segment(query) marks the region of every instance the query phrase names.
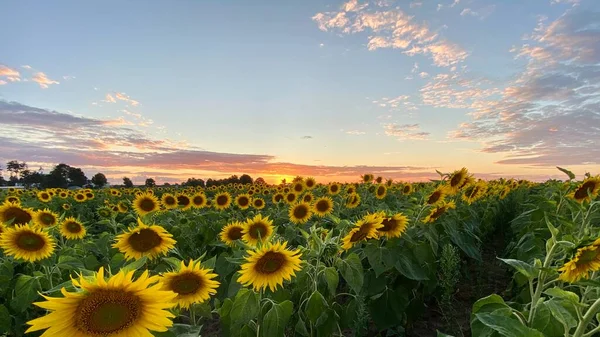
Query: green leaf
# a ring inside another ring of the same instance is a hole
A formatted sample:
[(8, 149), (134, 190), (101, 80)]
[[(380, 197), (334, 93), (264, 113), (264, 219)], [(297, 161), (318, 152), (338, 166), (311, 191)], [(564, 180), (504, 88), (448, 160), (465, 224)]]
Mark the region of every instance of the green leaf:
[(12, 263), (7, 260), (0, 264), (0, 293), (4, 293), (4, 292), (9, 286), (14, 274), (14, 269)]
[(337, 287), (339, 283), (339, 275), (337, 270), (333, 267), (329, 267), (324, 270), (323, 275), (327, 284), (328, 289), (332, 296), (335, 296), (336, 294)]
[(284, 331), (287, 324), (293, 312), (293, 303), (290, 301), (285, 301), (279, 304), (274, 304), (264, 316), (260, 331), (261, 335), (265, 337), (278, 336), (284, 336)]
[(557, 235), (558, 237), (559, 231), (550, 221), (547, 215), (548, 214), (544, 212), (544, 217), (546, 225), (550, 232), (552, 237), (552, 239), (556, 240)]
[(97, 270), (100, 266), (100, 264), (96, 257), (93, 255), (89, 255), (84, 258), (83, 263), (86, 269), (91, 270)]
[(493, 294), (478, 300), (475, 302), (472, 309), (472, 313), (475, 314), (481, 312), (491, 312), (498, 309), (504, 308), (508, 308), (508, 305), (504, 301), (500, 295)]
[(184, 324), (179, 324), (175, 323), (168, 331), (164, 332), (153, 332), (154, 336), (159, 337), (199, 337), (201, 332), (202, 326), (195, 326)]
[(4, 305), (0, 305), (0, 334), (6, 333), (10, 332), (12, 324), (10, 314), (8, 310)]
[(425, 280), (429, 280), (426, 271), (423, 269), (418, 261), (410, 251), (406, 250), (403, 251), (408, 253), (398, 256), (395, 267), (401, 274), (410, 279), (420, 281)]
[(312, 293), (307, 302), (305, 310), (305, 314), (311, 323), (316, 324), (318, 319), (326, 308), (328, 307), (327, 303), (325, 299), (319, 291), (316, 291)]
[(39, 281), (36, 277), (34, 277), (27, 275), (21, 275), (17, 278), (14, 290), (15, 290), (15, 296), (11, 302), (11, 306), (18, 312), (22, 312), (29, 308), (32, 302), (38, 298), (38, 292), (41, 288)]
[(259, 299), (257, 295), (254, 291), (243, 288), (241, 288), (232, 306), (230, 314), (231, 320), (232, 325), (236, 325), (239, 326), (247, 323), (258, 315), (259, 307)]
[(533, 279), (536, 271), (534, 267), (531, 265), (525, 262), (520, 260), (511, 259), (507, 259), (497, 258), (500, 260), (509, 265), (515, 269), (529, 279)]
[(538, 304), (535, 317), (531, 325), (531, 327), (538, 330), (548, 337), (564, 337), (564, 329), (562, 324), (556, 319), (554, 317), (548, 307), (546, 302)]
[(388, 270), (394, 266), (394, 260), (392, 255), (389, 250), (385, 247), (380, 247), (374, 244), (370, 244), (365, 247), (364, 251), (367, 257), (369, 263), (375, 272), (377, 277)]
[(132, 262), (122, 267), (121, 270), (125, 272), (126, 273), (131, 271), (135, 271), (139, 269), (145, 265), (148, 260), (147, 256), (143, 256), (143, 257)]
[(579, 297), (576, 293), (568, 291), (566, 291), (558, 287), (555, 287), (544, 291), (544, 293), (553, 297), (564, 299), (576, 305), (579, 304)]
[(84, 264), (80, 258), (72, 257), (74, 256), (62, 255), (64, 256), (59, 256), (57, 264), (57, 267), (68, 270), (76, 270), (85, 269)]
[(397, 292), (389, 288), (369, 303), (370, 316), (378, 329), (383, 330), (399, 325), (403, 318), (404, 313), (409, 303), (407, 292)]
[(564, 325), (570, 328), (577, 326), (577, 319), (571, 313), (564, 305), (566, 301), (557, 301), (555, 298), (545, 303), (548, 308), (556, 319)]
[(364, 282), (364, 278), (363, 269), (360, 257), (355, 253), (351, 253), (344, 259), (338, 259), (338, 269), (340, 270), (341, 274), (344, 279), (355, 293), (360, 293)]
[(569, 170), (562, 168), (557, 166), (557, 169), (566, 174), (569, 178), (569, 180), (572, 180), (576, 178), (575, 174)]
[(338, 318), (339, 318), (334, 310), (328, 307), (322, 314), (319, 318), (316, 323), (317, 329), (317, 337), (329, 337), (333, 335), (333, 332), (337, 325)]
[(295, 326), (294, 330), (298, 335), (309, 337), (310, 335), (307, 329), (306, 330), (306, 325), (302, 318), (299, 318), (299, 319)]
[(437, 335), (435, 336), (440, 337), (454, 337), (454, 336), (447, 334), (441, 332), (436, 330)]
[(115, 273), (118, 271), (125, 261), (125, 259), (124, 254), (120, 253), (116, 253), (112, 258), (109, 265), (112, 272)]
[(173, 268), (171, 269), (177, 269), (180, 267), (181, 263), (182, 262), (178, 259), (174, 257), (164, 257), (161, 259)]
[(498, 332), (502, 335), (508, 337), (544, 337), (542, 333), (534, 329), (529, 328), (523, 325), (520, 321), (501, 315), (492, 314), (484, 313), (477, 313), (476, 316), (480, 322), (494, 330)]
[(213, 257), (201, 263), (202, 267), (210, 269), (214, 269), (215, 268), (216, 260), (216, 256), (213, 256)]

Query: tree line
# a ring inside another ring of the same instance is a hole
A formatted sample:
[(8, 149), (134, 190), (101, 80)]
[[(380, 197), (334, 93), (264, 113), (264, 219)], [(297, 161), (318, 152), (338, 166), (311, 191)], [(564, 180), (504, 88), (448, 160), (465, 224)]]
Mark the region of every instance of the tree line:
[[(28, 168), (28, 163), (12, 160), (6, 163), (5, 171), (9, 173), (8, 180), (4, 179), (3, 169), (0, 165), (0, 186), (14, 186), (21, 185), (27, 187), (54, 188), (85, 187), (92, 187), (101, 188), (109, 184), (106, 176), (102, 173), (96, 173), (90, 180), (81, 169), (64, 163), (55, 166), (46, 174), (41, 166), (38, 170)], [(212, 179), (210, 178), (206, 180), (194, 178), (190, 178), (180, 184), (181, 186), (204, 187), (217, 186), (231, 183), (252, 184), (254, 181), (252, 177), (246, 174), (239, 176), (234, 175), (224, 179)], [(122, 177), (123, 182), (122, 186), (127, 187), (133, 187), (134, 185), (131, 179), (127, 177)], [(149, 187), (153, 187), (157, 185), (156, 181), (152, 178), (146, 178), (144, 186)], [(256, 183), (265, 183), (264, 179), (257, 178)], [(168, 182), (164, 186), (171, 186)]]

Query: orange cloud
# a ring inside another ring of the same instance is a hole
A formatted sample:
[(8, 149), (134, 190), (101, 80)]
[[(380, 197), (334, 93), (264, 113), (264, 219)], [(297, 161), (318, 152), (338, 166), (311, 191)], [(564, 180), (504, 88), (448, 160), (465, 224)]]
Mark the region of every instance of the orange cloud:
[(60, 82), (48, 78), (46, 74), (42, 72), (38, 72), (33, 76), (32, 81), (37, 83), (39, 84), (41, 88), (46, 89), (50, 86), (49, 85), (55, 84), (59, 84)]

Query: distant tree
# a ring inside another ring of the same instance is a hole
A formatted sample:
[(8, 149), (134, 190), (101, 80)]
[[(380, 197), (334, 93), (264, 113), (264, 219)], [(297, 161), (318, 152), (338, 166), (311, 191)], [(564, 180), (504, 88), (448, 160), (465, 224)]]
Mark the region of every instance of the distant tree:
[(97, 173), (92, 177), (91, 181), (96, 187), (100, 187), (100, 188), (106, 185), (107, 185), (108, 182), (106, 176), (102, 173)]
[(68, 165), (64, 164), (59, 164), (52, 169), (49, 174), (45, 176), (42, 183), (42, 187), (47, 188), (64, 188), (68, 187)]
[(261, 184), (266, 185), (266, 181), (261, 177), (257, 178), (254, 182), (256, 184)]
[(244, 175), (240, 176), (239, 181), (242, 184), (252, 184), (253, 182), (253, 181), (252, 177), (247, 174), (242, 174)]
[(199, 186), (201, 187), (205, 187), (205, 183), (203, 179), (190, 178), (189, 177), (187, 181), (182, 183), (183, 186), (190, 186), (195, 187)]
[(6, 181), (4, 177), (0, 174), (0, 186), (5, 186), (7, 182)]
[(70, 167), (68, 172), (68, 176), (69, 186), (78, 186), (82, 187), (88, 183), (88, 179), (80, 168), (76, 168)]
[(17, 160), (13, 160), (6, 163), (6, 170), (11, 173), (11, 176), (19, 176), (21, 171), (28, 169), (28, 165), (24, 162), (19, 163)]
[(167, 182), (166, 183), (165, 181), (164, 186), (168, 186), (166, 187), (171, 186), (171, 184)]
[(154, 179), (152, 178), (147, 178), (145, 181), (145, 186), (148, 187), (155, 187), (156, 185), (156, 183)]
[(27, 169), (21, 172), (22, 179), (21, 177), (21, 179), (24, 185), (29, 186), (31, 186), (35, 184), (42, 184), (45, 178), (43, 171), (31, 171)]
[(123, 185), (128, 188), (130, 188), (134, 186), (133, 183), (130, 178), (126, 177), (123, 177)]
[(206, 187), (210, 187), (216, 185), (217, 185), (216, 181), (211, 178), (208, 178), (206, 181)]

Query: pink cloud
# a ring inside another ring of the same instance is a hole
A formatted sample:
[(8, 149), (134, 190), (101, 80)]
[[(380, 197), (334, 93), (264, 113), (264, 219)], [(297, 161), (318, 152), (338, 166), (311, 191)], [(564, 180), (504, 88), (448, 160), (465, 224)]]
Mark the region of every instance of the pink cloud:
[(41, 88), (46, 89), (50, 86), (49, 85), (55, 84), (59, 84), (60, 82), (48, 78), (46, 74), (42, 72), (38, 72), (33, 76), (32, 81), (37, 83), (39, 84)]
[(115, 97), (120, 100), (124, 101), (132, 105), (133, 106), (137, 106), (140, 104), (139, 102), (135, 100), (130, 98), (129, 96), (124, 93), (121, 93), (117, 92), (116, 94), (115, 92)]

